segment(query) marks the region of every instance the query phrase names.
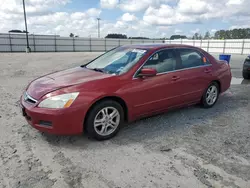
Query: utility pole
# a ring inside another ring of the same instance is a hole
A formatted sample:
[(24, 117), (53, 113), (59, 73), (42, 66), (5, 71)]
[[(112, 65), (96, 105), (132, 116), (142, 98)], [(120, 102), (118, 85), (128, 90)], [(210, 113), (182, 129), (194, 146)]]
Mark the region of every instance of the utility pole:
[(100, 38), (100, 22), (101, 18), (97, 18), (98, 24), (98, 38)]
[(26, 17), (25, 2), (25, 0), (23, 0), (23, 4), (24, 16), (25, 25), (26, 35), (27, 44), (26, 53), (29, 53), (30, 51), (29, 43), (28, 36), (27, 22)]

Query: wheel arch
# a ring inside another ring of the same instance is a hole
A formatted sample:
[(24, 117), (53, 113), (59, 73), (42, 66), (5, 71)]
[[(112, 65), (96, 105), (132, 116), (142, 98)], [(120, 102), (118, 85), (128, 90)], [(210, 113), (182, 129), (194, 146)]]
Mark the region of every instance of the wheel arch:
[(217, 83), (219, 87), (219, 93), (221, 93), (221, 82), (218, 80), (214, 80), (209, 84), (213, 83)]
[[(124, 111), (124, 118), (125, 122), (128, 122), (129, 118), (128, 109), (127, 103), (120, 97), (116, 96), (107, 96), (100, 98), (93, 102), (90, 106), (86, 113), (84, 120), (84, 125), (89, 114), (93, 107), (97, 105), (99, 103), (106, 100), (112, 100), (120, 104), (122, 107)], [(84, 131), (86, 131), (85, 126), (84, 127)]]

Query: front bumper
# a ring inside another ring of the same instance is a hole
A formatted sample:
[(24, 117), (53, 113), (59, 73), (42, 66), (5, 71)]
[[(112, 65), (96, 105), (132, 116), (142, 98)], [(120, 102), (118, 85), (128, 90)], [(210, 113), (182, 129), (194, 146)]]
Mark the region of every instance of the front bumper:
[(50, 134), (63, 135), (74, 135), (81, 134), (83, 131), (84, 114), (85, 114), (84, 110), (80, 108), (72, 108), (70, 107), (66, 109), (53, 109), (39, 108), (35, 105), (28, 102), (24, 101), (23, 97), (21, 97), (21, 104), (22, 114), (30, 125), (38, 130), (42, 132), (45, 132)]

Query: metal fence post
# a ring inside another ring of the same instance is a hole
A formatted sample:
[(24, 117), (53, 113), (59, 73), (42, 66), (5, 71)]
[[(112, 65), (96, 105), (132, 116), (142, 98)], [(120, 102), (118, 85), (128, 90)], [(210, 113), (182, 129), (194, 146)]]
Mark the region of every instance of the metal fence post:
[(132, 38), (130, 41), (131, 45), (132, 43)]
[(241, 55), (245, 54), (244, 53), (245, 40), (246, 39), (243, 39), (242, 44), (242, 48)]
[(91, 36), (90, 39), (90, 52), (92, 52), (92, 47)]
[(223, 55), (225, 52), (226, 44), (226, 40), (224, 38), (223, 51)]
[(195, 46), (195, 40), (193, 40), (193, 46)]
[(208, 53), (209, 51), (209, 47), (210, 41), (208, 39), (207, 51)]
[(104, 38), (105, 47), (105, 51), (107, 51), (106, 38)]
[(73, 52), (75, 52), (75, 38), (73, 37), (72, 41), (73, 39)]
[(36, 52), (36, 46), (35, 39), (35, 35), (33, 33), (33, 40), (34, 48), (34, 52)]
[(12, 45), (11, 36), (9, 32), (9, 36), (10, 48), (11, 53), (12, 51)]
[(55, 52), (57, 52), (57, 47), (56, 38), (56, 34), (54, 39), (55, 41), (54, 40), (55, 43)]
[(118, 39), (118, 46), (120, 46), (120, 39)]
[(181, 45), (183, 42), (181, 37), (181, 39)]
[(200, 48), (202, 48), (202, 44), (203, 40), (201, 38), (200, 44)]

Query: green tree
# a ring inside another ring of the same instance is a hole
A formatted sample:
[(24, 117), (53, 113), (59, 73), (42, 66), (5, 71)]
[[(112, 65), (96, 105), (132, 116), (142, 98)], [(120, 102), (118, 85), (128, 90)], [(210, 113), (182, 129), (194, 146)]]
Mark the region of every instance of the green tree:
[(127, 36), (122, 34), (109, 34), (104, 38), (114, 38), (123, 39), (127, 39)]
[(200, 35), (197, 33), (195, 33), (192, 39), (197, 40), (199, 39), (201, 35)]
[(71, 37), (74, 37), (74, 34), (72, 33), (71, 32), (69, 36)]
[(209, 32), (208, 30), (205, 34), (204, 39), (210, 39), (211, 37)]
[(225, 30), (221, 30), (220, 33), (220, 39), (226, 39), (226, 31)]
[(214, 35), (215, 40), (216, 39), (219, 39), (219, 33), (220, 35), (219, 31), (216, 31)]
[(250, 37), (250, 28), (240, 28), (238, 29), (236, 28), (232, 30), (220, 30), (215, 33), (215, 36), (214, 34), (215, 39), (249, 39)]
[(223, 38), (227, 39), (231, 39), (231, 34), (230, 30), (226, 30), (225, 33), (225, 37)]
[(239, 29), (234, 29), (232, 30), (231, 31), (232, 37), (233, 39), (237, 39), (239, 35)]
[(11, 30), (8, 32), (18, 33), (22, 33), (24, 31), (18, 30)]
[(170, 40), (179, 39), (184, 39), (188, 38), (184, 35), (172, 35), (170, 38)]

